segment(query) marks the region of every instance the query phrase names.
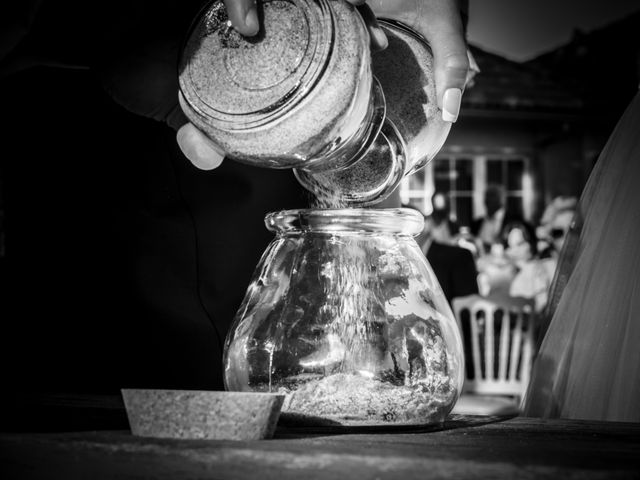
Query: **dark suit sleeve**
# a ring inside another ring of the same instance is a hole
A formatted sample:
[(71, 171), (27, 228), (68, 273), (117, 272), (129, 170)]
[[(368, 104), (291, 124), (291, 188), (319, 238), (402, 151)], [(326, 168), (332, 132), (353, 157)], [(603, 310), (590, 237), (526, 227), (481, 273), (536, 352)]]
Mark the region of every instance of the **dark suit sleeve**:
[(482, 218), (477, 218), (472, 220), (470, 227), (470, 231), (473, 236), (477, 236), (479, 232), (482, 222)]
[(170, 0), (160, 3), (147, 2), (139, 0), (112, 0), (108, 2), (84, 2), (80, 0), (24, 0), (10, 0), (6, 15), (0, 14), (0, 79), (30, 68), (43, 66), (94, 70), (102, 85), (114, 101), (129, 111), (167, 124), (176, 130), (187, 121), (178, 104), (177, 64), (181, 44), (192, 20), (205, 0)]
[(451, 298), (460, 297), (478, 293), (477, 270), (472, 253), (466, 249), (460, 248), (459, 253), (456, 257), (456, 263), (451, 280), (452, 287), (451, 290)]
[(90, 3), (79, 0), (61, 0), (56, 2), (51, 0), (9, 0), (0, 10), (0, 77), (4, 77), (32, 67), (39, 66), (74, 68), (88, 68), (89, 56), (91, 45), (89, 34), (96, 17), (92, 17)]

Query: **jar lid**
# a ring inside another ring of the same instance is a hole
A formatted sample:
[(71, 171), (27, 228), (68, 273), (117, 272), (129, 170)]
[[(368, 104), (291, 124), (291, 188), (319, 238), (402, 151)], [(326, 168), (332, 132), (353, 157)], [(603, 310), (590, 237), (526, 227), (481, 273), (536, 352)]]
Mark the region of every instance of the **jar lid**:
[(334, 27), (331, 15), (323, 2), (312, 2), (305, 0), (268, 0), (258, 4), (261, 28), (255, 37), (244, 37), (231, 27), (224, 4), (220, 0), (216, 0), (205, 9), (204, 14), (198, 16), (188, 35), (179, 64), (179, 81), (181, 92), (186, 100), (198, 113), (215, 121), (232, 122), (239, 120), (238, 116), (242, 116), (242, 123), (247, 124), (247, 115), (266, 115), (284, 107), (299, 90), (307, 88), (318, 78), (330, 54), (332, 36)]

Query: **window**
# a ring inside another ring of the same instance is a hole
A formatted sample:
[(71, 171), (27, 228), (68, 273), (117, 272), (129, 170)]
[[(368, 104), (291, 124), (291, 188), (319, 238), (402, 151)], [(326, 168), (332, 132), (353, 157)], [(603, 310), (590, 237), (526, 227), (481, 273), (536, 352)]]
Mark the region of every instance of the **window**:
[(506, 204), (509, 211), (523, 215), (525, 219), (530, 219), (532, 213), (533, 201), (532, 183), (529, 168), (529, 160), (526, 156), (514, 155), (445, 155), (441, 154), (421, 170), (406, 178), (401, 182), (400, 193), (402, 202), (417, 207), (427, 215), (432, 212), (431, 198), (435, 191), (447, 193), (450, 201), (452, 219), (462, 225), (469, 225), (473, 219), (484, 214), (483, 194), (488, 184), (496, 183), (504, 186), (506, 191)]

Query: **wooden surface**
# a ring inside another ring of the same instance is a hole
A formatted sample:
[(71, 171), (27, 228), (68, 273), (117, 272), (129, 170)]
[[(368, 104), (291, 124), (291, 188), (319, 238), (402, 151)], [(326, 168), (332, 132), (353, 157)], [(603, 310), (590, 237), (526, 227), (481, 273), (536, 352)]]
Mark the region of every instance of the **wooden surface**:
[(4, 479), (77, 478), (94, 480), (110, 478), (127, 479), (229, 478), (238, 479), (330, 479), (353, 478), (447, 479), (474, 478), (516, 479), (539, 478), (640, 478), (640, 424), (632, 424), (517, 418), (454, 416), (442, 426), (410, 429), (336, 428), (297, 429), (279, 426), (273, 439), (256, 441), (184, 440), (148, 439), (132, 436), (128, 430), (114, 430), (55, 433), (0, 433), (0, 477)]

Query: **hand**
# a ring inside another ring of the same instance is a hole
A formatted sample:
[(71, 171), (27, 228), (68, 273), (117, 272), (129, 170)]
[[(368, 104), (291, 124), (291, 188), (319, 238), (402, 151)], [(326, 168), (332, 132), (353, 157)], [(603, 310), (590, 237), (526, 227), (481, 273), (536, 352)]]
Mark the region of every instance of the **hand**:
[[(373, 50), (387, 47), (387, 39), (377, 23), (376, 16), (399, 21), (418, 31), (429, 41), (434, 54), (436, 85), (438, 105), (443, 111), (443, 118), (448, 121), (456, 121), (459, 112), (461, 95), (466, 83), (469, 72), (469, 64), (459, 1), (455, 0), (369, 0), (367, 5), (364, 0), (347, 0), (358, 8), (368, 26)], [(232, 24), (243, 35), (255, 35), (259, 29), (255, 4), (255, 0), (224, 0)]]
[[(434, 56), (436, 89), (438, 102), (445, 121), (456, 121), (459, 113), (462, 93), (466, 83), (469, 71), (469, 62), (458, 0), (369, 0), (369, 7), (364, 0), (347, 0), (358, 8), (368, 28), (373, 49), (382, 49), (387, 47), (387, 39), (377, 23), (376, 16), (399, 21), (421, 33), (430, 43)], [(224, 152), (190, 122), (179, 129), (177, 136), (178, 144), (185, 155), (196, 167), (207, 170), (219, 167), (224, 157)], [(255, 0), (224, 0), (231, 23), (238, 32), (246, 36), (253, 36), (258, 32), (259, 27)]]
[(459, 2), (455, 0), (369, 0), (369, 4), (376, 16), (399, 21), (414, 29), (425, 37), (430, 44), (434, 55), (436, 91), (439, 106), (443, 112), (443, 120), (455, 122), (459, 114), (461, 98), (469, 73), (469, 63)]

